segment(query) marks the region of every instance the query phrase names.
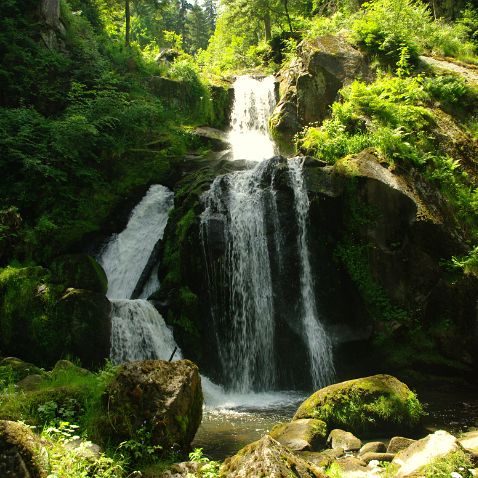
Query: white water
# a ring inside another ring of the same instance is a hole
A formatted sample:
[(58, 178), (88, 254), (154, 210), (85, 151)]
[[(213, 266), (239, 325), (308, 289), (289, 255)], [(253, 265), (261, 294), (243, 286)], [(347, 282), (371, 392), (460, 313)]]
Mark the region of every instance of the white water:
[(290, 176), (293, 187), (295, 199), (294, 203), (299, 232), (297, 239), (301, 265), (301, 278), (300, 276), (302, 311), (301, 318), (311, 366), (311, 372), (314, 388), (322, 387), (331, 383), (335, 374), (332, 353), (332, 344), (320, 320), (314, 292), (314, 283), (307, 241), (307, 221), (309, 209), (309, 201), (306, 189), (304, 185), (302, 170), (302, 163), (300, 158), (289, 159), (289, 166)]
[[(218, 304), (218, 298), (213, 298), (212, 314), (216, 331), (222, 324), (229, 328), (229, 339), (218, 338), (217, 343), (221, 362), (228, 387), (237, 392), (273, 389), (276, 382), (273, 293), (267, 238), (265, 202), (267, 198), (266, 193), (261, 186), (262, 177), (267, 163), (263, 162), (253, 169), (234, 173), (216, 178), (206, 196), (206, 208), (201, 218), (203, 245), (207, 244), (210, 223), (219, 217), (224, 220), (227, 245), (226, 261), (219, 268), (206, 259), (210, 290), (225, 289), (229, 291), (229, 297), (226, 304)], [(227, 185), (227, 196), (223, 191)], [(205, 257), (209, 257), (206, 248)]]
[(275, 153), (275, 146), (268, 132), (268, 120), (274, 110), (276, 102), (275, 95), (275, 80), (273, 76), (261, 78), (254, 78), (247, 76), (238, 76), (234, 84), (234, 103), (231, 118), (231, 129), (228, 136), (228, 140), (232, 146), (232, 155), (234, 160), (242, 159), (256, 161), (271, 158)]
[[(165, 323), (163, 319), (152, 304), (145, 300), (140, 299), (136, 300), (112, 300), (112, 333), (110, 359), (116, 364), (130, 361), (154, 359), (168, 360), (177, 346), (172, 333)], [(183, 358), (179, 348), (174, 355), (174, 361)]]
[(117, 235), (113, 235), (99, 257), (99, 262), (103, 267), (108, 278), (108, 299), (126, 299), (130, 298), (147, 264), (151, 254), (158, 240), (162, 239), (168, 218), (168, 214), (173, 205), (173, 193), (167, 188), (161, 185), (153, 185), (132, 212), (126, 229)]

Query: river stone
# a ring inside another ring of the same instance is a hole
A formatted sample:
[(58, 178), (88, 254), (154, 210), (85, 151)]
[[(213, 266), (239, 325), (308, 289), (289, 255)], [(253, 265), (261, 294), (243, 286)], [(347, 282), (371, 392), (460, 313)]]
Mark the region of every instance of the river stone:
[(277, 425), (270, 431), (270, 436), (286, 447), (294, 451), (316, 451), (324, 447), (326, 439), (327, 428), (325, 423), (321, 420), (309, 419), (300, 419), (291, 422)]
[(66, 449), (71, 451), (80, 458), (88, 461), (93, 463), (101, 457), (102, 450), (100, 446), (89, 441), (82, 440), (81, 438), (71, 440), (67, 441), (64, 445)]
[(462, 447), (469, 452), (478, 457), (478, 430), (474, 431), (463, 433), (458, 439), (458, 440)]
[(395, 455), (395, 454), (383, 452), (368, 452), (359, 456), (362, 460), (368, 464), (370, 462), (374, 460), (381, 462), (390, 462), (394, 459)]
[(364, 455), (366, 453), (382, 453), (386, 452), (387, 449), (384, 443), (378, 441), (376, 442), (370, 442), (363, 445), (359, 451), (358, 456)]
[(123, 364), (119, 369), (117, 375), (105, 390), (104, 403), (106, 417), (102, 426), (105, 439), (115, 444), (134, 438), (137, 431), (141, 429), (151, 434), (151, 443), (162, 447), (165, 452), (175, 444), (186, 450), (192, 441), (201, 421), (203, 398), (200, 378), (197, 366), (188, 360), (170, 362), (159, 360), (147, 360)]
[(46, 470), (47, 460), (48, 455), (42, 445), (39, 438), (33, 433), (29, 427), (22, 423), (0, 420), (0, 476), (3, 478), (45, 478), (48, 474)]
[(310, 451), (295, 452), (298, 456), (306, 461), (310, 462), (317, 466), (321, 468), (326, 468), (339, 458), (343, 456), (345, 452), (342, 448), (338, 448), (334, 449), (327, 449), (320, 452), (308, 452)]
[(406, 385), (394, 377), (389, 375), (380, 374), (368, 377), (351, 380), (326, 387), (317, 391), (302, 403), (294, 416), (294, 420), (302, 418), (313, 418), (320, 419), (326, 422), (329, 428), (345, 428), (351, 432), (363, 436), (374, 436), (386, 434), (398, 430), (413, 428), (417, 425), (422, 415), (421, 406), (415, 396)]
[(266, 435), (259, 440), (248, 445), (242, 449), (233, 457), (226, 459), (220, 469), (220, 476), (230, 478), (247, 478), (256, 477), (279, 478), (290, 478), (293, 470), (293, 476), (296, 478), (326, 478), (322, 471), (312, 463), (308, 463), (292, 452), (268, 435)]
[(413, 443), (407, 448), (398, 453), (391, 463), (399, 466), (396, 477), (407, 477), (413, 475), (432, 461), (446, 456), (461, 449), (457, 439), (446, 431), (440, 430), (424, 438)]
[(199, 471), (202, 464), (195, 462), (183, 462), (174, 464), (157, 478), (187, 478), (199, 476)]
[(409, 446), (417, 440), (415, 440), (398, 436), (391, 439), (387, 448), (387, 453), (395, 453), (395, 454), (405, 449)]
[(347, 451), (355, 451), (360, 449), (362, 445), (361, 440), (356, 437), (351, 433), (340, 429), (333, 429), (330, 433), (327, 439), (327, 444), (333, 449), (341, 448)]
[(337, 460), (336, 463), (340, 469), (340, 478), (369, 478), (376, 475), (371, 474), (371, 470), (364, 461), (358, 458), (351, 456), (350, 456)]

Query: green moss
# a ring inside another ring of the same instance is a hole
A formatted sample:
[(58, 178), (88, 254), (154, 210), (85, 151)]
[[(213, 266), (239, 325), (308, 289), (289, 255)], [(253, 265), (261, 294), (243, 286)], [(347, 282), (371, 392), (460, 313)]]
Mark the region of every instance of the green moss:
[(420, 421), (423, 415), (423, 409), (414, 393), (404, 384), (392, 376), (386, 375), (378, 375), (370, 377), (353, 380), (330, 386), (318, 391), (306, 400), (299, 408), (293, 419), (306, 418), (315, 418), (325, 421), (329, 429), (336, 428), (341, 428), (363, 436), (371, 436), (378, 433), (389, 432), (395, 432), (413, 429)]
[(470, 478), (474, 475), (470, 471), (473, 467), (473, 463), (469, 455), (462, 450), (460, 450), (443, 457), (441, 457), (436, 459), (425, 467), (424, 472), (426, 478), (448, 478), (454, 474), (452, 473), (457, 473), (464, 478)]

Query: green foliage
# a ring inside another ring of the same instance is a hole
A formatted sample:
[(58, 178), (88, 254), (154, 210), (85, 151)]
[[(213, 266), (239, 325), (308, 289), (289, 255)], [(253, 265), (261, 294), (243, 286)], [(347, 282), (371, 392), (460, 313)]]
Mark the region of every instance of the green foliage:
[(162, 450), (161, 446), (152, 444), (152, 436), (150, 431), (146, 427), (142, 427), (135, 430), (133, 435), (130, 439), (119, 444), (117, 451), (127, 463), (133, 463), (136, 465), (146, 465), (157, 461), (158, 457)]
[(452, 260), (454, 266), (458, 268), (463, 270), (467, 274), (472, 274), (478, 277), (478, 246), (471, 250), (469, 254), (463, 257), (453, 257)]
[(220, 462), (216, 461), (212, 461), (203, 454), (202, 448), (197, 448), (189, 454), (189, 460), (192, 462), (201, 464), (197, 477), (198, 478), (218, 478), (219, 474)]
[(424, 472), (426, 478), (448, 478), (456, 473), (463, 478), (470, 478), (474, 475), (469, 471), (473, 468), (473, 464), (468, 454), (464, 450), (459, 450), (443, 457), (435, 459), (434, 461), (426, 466)]

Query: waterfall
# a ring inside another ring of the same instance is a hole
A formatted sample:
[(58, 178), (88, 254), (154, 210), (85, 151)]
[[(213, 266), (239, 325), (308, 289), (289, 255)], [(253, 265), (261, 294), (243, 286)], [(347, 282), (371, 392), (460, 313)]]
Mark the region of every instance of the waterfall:
[(109, 284), (107, 296), (111, 299), (130, 299), (148, 263), (157, 243), (162, 237), (167, 223), (169, 210), (173, 207), (173, 193), (166, 187), (159, 185), (153, 185), (132, 212), (126, 228), (121, 233), (112, 236), (98, 259), (107, 274)]
[(302, 312), (301, 316), (304, 332), (304, 338), (306, 342), (311, 366), (311, 372), (314, 388), (330, 383), (333, 379), (334, 371), (331, 342), (319, 318), (314, 291), (314, 281), (311, 266), (307, 241), (307, 220), (309, 209), (309, 201), (302, 174), (302, 161), (299, 157), (288, 160), (291, 182), (293, 187), (295, 211), (298, 224), (298, 233), (297, 237), (301, 268), (300, 282), (301, 294), (301, 304)]
[[(172, 333), (161, 316), (150, 302), (141, 299), (135, 300), (118, 300), (112, 301), (112, 341), (110, 356), (113, 363), (120, 363), (137, 360), (156, 359), (168, 360), (176, 346)], [(181, 359), (181, 351), (176, 351), (174, 358)]]
[[(151, 269), (149, 279), (140, 285), (142, 289), (140, 296), (146, 298), (160, 287), (157, 275), (159, 265), (155, 263), (154, 252), (158, 242), (162, 239), (167, 222), (169, 212), (173, 205), (174, 194), (162, 185), (153, 185), (131, 213), (127, 226), (121, 233), (112, 236), (98, 258), (107, 275), (109, 285), (107, 294), (112, 304), (111, 320), (112, 325), (110, 357), (113, 363), (119, 363), (136, 360), (155, 359), (169, 359), (176, 346), (172, 333), (165, 323), (163, 318), (151, 303), (143, 299), (130, 300), (146, 269)], [(175, 353), (175, 359), (181, 358), (181, 351)]]
[[(266, 205), (268, 198), (261, 186), (267, 163), (260, 163), (256, 168), (216, 178), (205, 198), (206, 208), (201, 218), (203, 243), (206, 257), (208, 256), (208, 239), (217, 221), (223, 222), (227, 249), (225, 262), (215, 268), (213, 260), (206, 260), (210, 291), (213, 298), (212, 314), (216, 331), (224, 324), (229, 330), (229, 337), (217, 337), (218, 349), (226, 380), (233, 390), (242, 392), (254, 389), (269, 390), (275, 386), (274, 345), (274, 318), (273, 295), (266, 226)], [(224, 291), (228, 292), (229, 298), (223, 298)], [(228, 194), (222, 193), (225, 188)]]
[(276, 102), (275, 95), (275, 80), (273, 76), (261, 78), (255, 78), (248, 76), (238, 76), (234, 84), (234, 103), (231, 118), (231, 129), (228, 136), (228, 140), (232, 146), (233, 160), (243, 159), (255, 161), (271, 158), (275, 152), (275, 147), (268, 131), (268, 120), (274, 110)]
[[(274, 146), (267, 132), (267, 122), (274, 106), (274, 86), (272, 77), (259, 80), (240, 76), (234, 85), (235, 93), (230, 139), (233, 144), (234, 159), (246, 158), (260, 162), (250, 169), (217, 177), (203, 198), (205, 209), (201, 217), (201, 238), (203, 246), (214, 331), (225, 384), (228, 389), (238, 393), (272, 390), (278, 385), (278, 367), (276, 345), (279, 313), (281, 288), (288, 285), (272, 278), (272, 270), (282, 273), (285, 253), (283, 230), (291, 228), (290, 224), (280, 225), (276, 176), (285, 160), (273, 156)], [(303, 182), (301, 165), (295, 160), (291, 160), (285, 169), (293, 196), (297, 238), (297, 252), (288, 260), (300, 267), (298, 294), (294, 304), (286, 304), (290, 307), (289, 316), (298, 309), (301, 323), (293, 326), (301, 330), (303, 345), (307, 351), (311, 381), (314, 387), (328, 385), (334, 376), (331, 343), (320, 320), (314, 293), (314, 283), (307, 242), (307, 223), (309, 200)]]

